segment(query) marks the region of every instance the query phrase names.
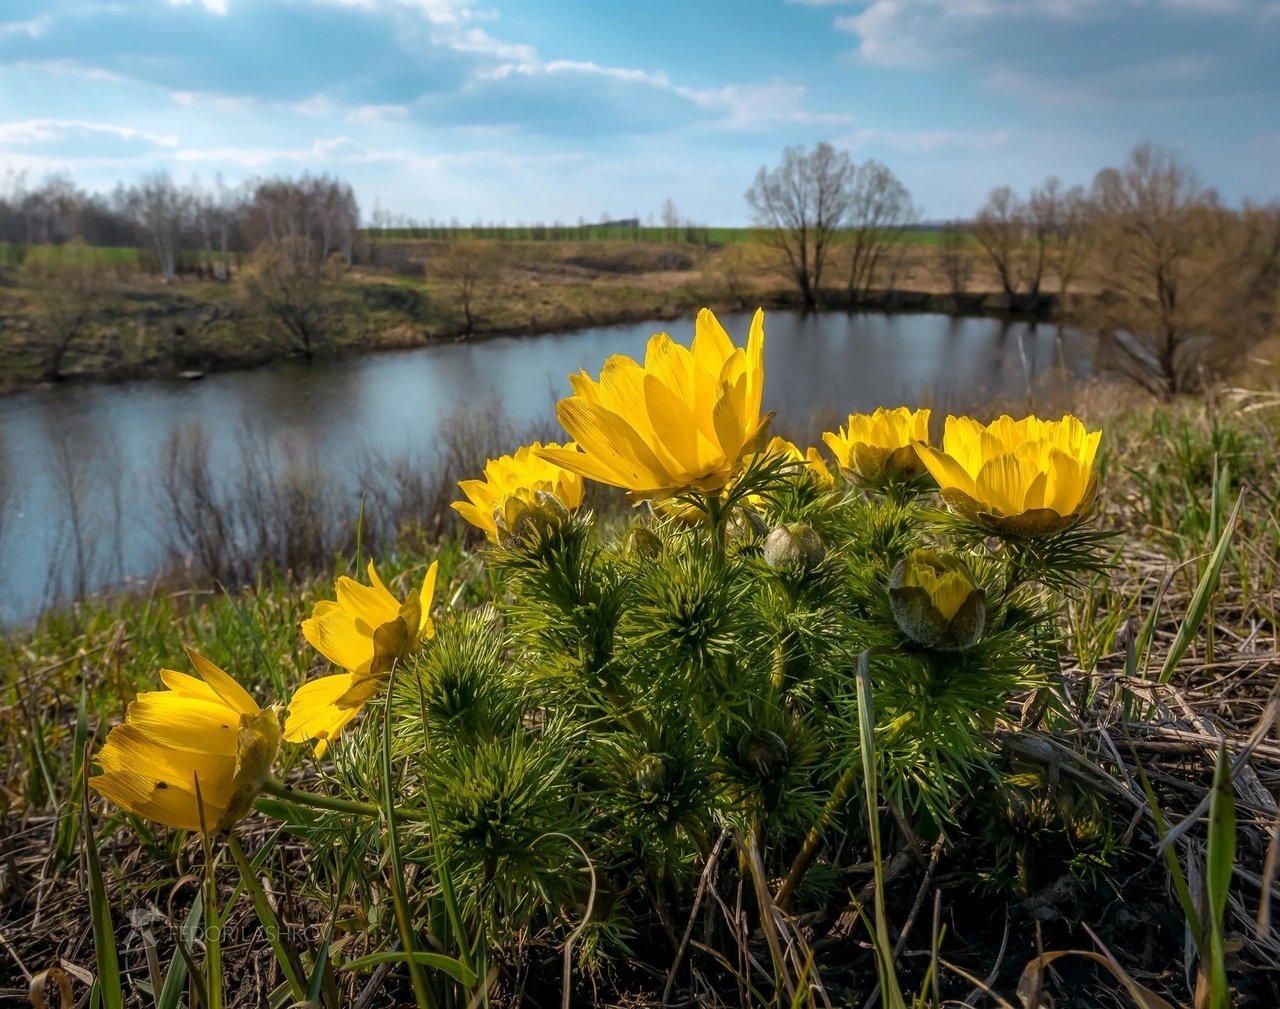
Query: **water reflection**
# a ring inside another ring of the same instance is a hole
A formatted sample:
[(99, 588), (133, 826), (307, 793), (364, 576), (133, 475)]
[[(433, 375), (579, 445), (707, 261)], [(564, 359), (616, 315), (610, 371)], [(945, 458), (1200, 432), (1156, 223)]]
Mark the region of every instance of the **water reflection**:
[[(554, 399), (568, 392), (567, 374), (582, 367), (595, 372), (609, 354), (642, 355), (649, 334), (663, 328), (687, 342), (690, 320), (592, 329), (530, 338), (505, 338), (210, 377), (199, 383), (168, 381), (37, 391), (0, 399), (1, 456), (0, 624), (25, 620), (56, 595), (130, 578), (147, 578), (158, 567), (167, 531), (157, 486), (162, 450), (174, 429), (196, 422), (208, 432), (214, 466), (233, 467), (246, 428), (267, 432), (297, 458), (314, 455), (328, 476), (348, 483), (370, 455), (429, 455), (440, 419), (462, 405), (479, 406), (495, 398), (518, 428), (552, 419)], [(995, 396), (1015, 407), (1026, 400), (1030, 386), (1053, 385), (1093, 371), (1094, 341), (1061, 327), (928, 315), (775, 314), (768, 316), (766, 408), (778, 411), (785, 430), (817, 439), (811, 422), (882, 405), (929, 403), (940, 409), (980, 409)], [(750, 313), (721, 318), (734, 339), (744, 340)], [(21, 502), (5, 504), (3, 486), (17, 487)]]

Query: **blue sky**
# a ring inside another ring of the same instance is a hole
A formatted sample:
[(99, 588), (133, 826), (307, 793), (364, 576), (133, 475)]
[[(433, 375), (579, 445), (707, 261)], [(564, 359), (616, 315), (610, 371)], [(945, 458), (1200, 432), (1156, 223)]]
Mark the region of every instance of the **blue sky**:
[(96, 190), (162, 167), (181, 179), (329, 171), (351, 180), (367, 215), (376, 204), (423, 219), (513, 223), (656, 214), (669, 196), (684, 216), (712, 225), (746, 223), (744, 193), (759, 166), (776, 164), (783, 146), (829, 140), (860, 160), (879, 158), (903, 179), (926, 218), (969, 215), (997, 183), (1025, 190), (1050, 173), (1085, 184), (1099, 167), (1120, 162), (1134, 143), (1147, 138), (1174, 148), (1229, 199), (1280, 197), (1280, 0), (606, 0), (0, 0), (0, 172), (25, 172), (30, 181), (57, 170)]

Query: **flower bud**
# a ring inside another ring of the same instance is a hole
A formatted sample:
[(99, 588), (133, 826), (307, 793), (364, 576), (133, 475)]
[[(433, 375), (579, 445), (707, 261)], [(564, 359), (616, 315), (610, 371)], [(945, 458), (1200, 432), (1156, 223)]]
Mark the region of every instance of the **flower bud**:
[(630, 555), (653, 561), (658, 558), (662, 552), (663, 546), (662, 540), (649, 529), (643, 526), (638, 525), (630, 527), (625, 540), (625, 550)]
[(808, 525), (801, 522), (777, 526), (769, 533), (764, 546), (764, 558), (769, 565), (777, 570), (795, 572), (809, 571), (821, 564), (825, 556), (825, 547), (817, 533)]
[(749, 543), (765, 536), (768, 531), (767, 525), (762, 517), (753, 510), (743, 507), (738, 507), (733, 510), (726, 525), (726, 535), (729, 542), (736, 542), (743, 541)]
[(647, 753), (638, 763), (635, 774), (635, 783), (642, 798), (647, 802), (653, 802), (665, 796), (670, 786), (670, 779), (666, 759), (659, 754)]
[(535, 503), (555, 518), (558, 523), (568, 522), (571, 516), (570, 510), (557, 494), (547, 490), (539, 489), (534, 491), (533, 495)]
[(541, 503), (530, 503), (518, 497), (511, 497), (499, 508), (494, 510), (494, 520), (500, 545), (507, 549), (514, 549), (536, 537), (546, 533), (560, 524), (562, 511), (567, 516), (567, 511), (561, 503), (558, 510)]
[(985, 592), (977, 586), (963, 561), (958, 557), (919, 548), (897, 564), (889, 579), (889, 596), (895, 620), (904, 634), (917, 645), (944, 651), (962, 650), (971, 647), (981, 636), (985, 621)]
[(785, 740), (775, 732), (762, 728), (755, 728), (748, 731), (740, 738), (737, 748), (739, 761), (743, 767), (748, 768), (762, 779), (769, 779), (774, 777), (787, 766), (789, 749)]

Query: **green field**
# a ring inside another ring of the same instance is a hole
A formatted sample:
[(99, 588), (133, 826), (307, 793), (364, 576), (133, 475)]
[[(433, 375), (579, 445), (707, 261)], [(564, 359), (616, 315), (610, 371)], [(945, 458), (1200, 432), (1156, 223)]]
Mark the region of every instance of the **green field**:
[[(359, 233), (364, 239), (388, 241), (444, 241), (467, 238), (508, 241), (543, 241), (576, 240), (631, 241), (658, 244), (722, 245), (765, 241), (765, 231), (757, 228), (686, 226), (675, 228), (648, 226), (633, 227), (605, 225), (559, 226), (531, 225), (527, 226), (462, 227), (428, 226), (381, 229), (364, 229)], [(899, 240), (913, 245), (935, 246), (940, 243), (942, 232), (937, 229), (913, 229), (903, 229)], [(844, 236), (838, 232), (837, 242)]]

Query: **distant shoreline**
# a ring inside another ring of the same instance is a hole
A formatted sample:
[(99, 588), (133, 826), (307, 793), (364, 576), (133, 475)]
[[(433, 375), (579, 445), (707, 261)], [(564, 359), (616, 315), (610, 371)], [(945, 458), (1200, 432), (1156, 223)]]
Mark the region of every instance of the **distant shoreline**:
[[(594, 327), (632, 324), (649, 320), (689, 319), (704, 305), (718, 312), (740, 312), (762, 307), (766, 310), (801, 311), (801, 298), (794, 292), (779, 288), (754, 290), (751, 296), (734, 301), (693, 290), (669, 289), (661, 300), (625, 298), (636, 291), (616, 282), (609, 286), (620, 295), (615, 302), (593, 305), (586, 311), (553, 313), (520, 323), (479, 320), (470, 335), (462, 324), (425, 326), (400, 325), (362, 334), (360, 339), (320, 348), (312, 360), (329, 361), (387, 351), (415, 349), (434, 345), (512, 337), (533, 337)], [(250, 343), (220, 347), (196, 360), (176, 359), (119, 363), (107, 361), (66, 371), (56, 382), (8, 370), (0, 376), (0, 396), (32, 391), (136, 381), (198, 379), (210, 375), (257, 369), (278, 363), (305, 360), (303, 354), (271, 352)], [(1052, 294), (1011, 299), (993, 291), (958, 296), (928, 290), (876, 290), (855, 301), (843, 290), (824, 291), (819, 312), (931, 313), (963, 317), (1000, 317), (1052, 321), (1057, 313), (1057, 296)], [(0, 315), (0, 335), (9, 320)]]

